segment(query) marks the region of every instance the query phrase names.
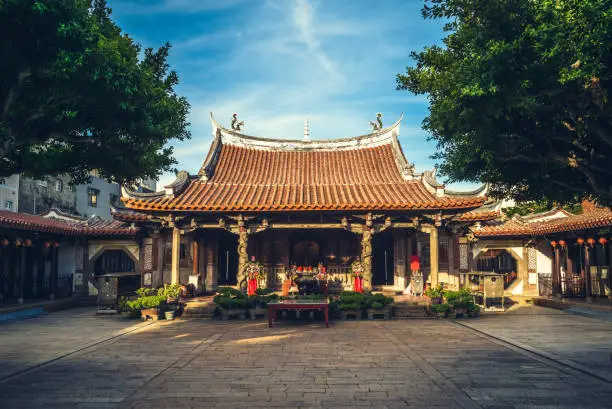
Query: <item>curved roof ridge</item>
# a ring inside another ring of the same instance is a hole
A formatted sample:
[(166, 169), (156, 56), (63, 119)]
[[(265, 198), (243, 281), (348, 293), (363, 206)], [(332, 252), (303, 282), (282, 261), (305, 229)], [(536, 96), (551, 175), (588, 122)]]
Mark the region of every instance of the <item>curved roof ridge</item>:
[(210, 115), (213, 128), (213, 135), (215, 138), (219, 135), (221, 138), (221, 143), (226, 143), (234, 145), (246, 146), (256, 149), (285, 150), (296, 150), (355, 149), (372, 147), (393, 142), (392, 137), (398, 135), (398, 129), (403, 117), (403, 112), (397, 121), (385, 128), (371, 133), (352, 137), (319, 139), (290, 139), (270, 138), (248, 135), (234, 130), (228, 129), (219, 124), (214, 118), (214, 114), (211, 111)]

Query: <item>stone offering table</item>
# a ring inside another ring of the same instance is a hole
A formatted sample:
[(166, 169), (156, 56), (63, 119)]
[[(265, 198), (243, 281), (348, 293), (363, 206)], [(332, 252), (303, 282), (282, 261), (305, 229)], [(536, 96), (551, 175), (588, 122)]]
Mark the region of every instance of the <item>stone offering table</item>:
[(269, 327), (273, 327), (273, 322), (277, 320), (277, 310), (296, 310), (300, 311), (305, 310), (309, 310), (313, 311), (318, 310), (324, 312), (325, 325), (329, 329), (329, 301), (325, 299), (320, 300), (286, 300), (268, 303), (268, 319)]

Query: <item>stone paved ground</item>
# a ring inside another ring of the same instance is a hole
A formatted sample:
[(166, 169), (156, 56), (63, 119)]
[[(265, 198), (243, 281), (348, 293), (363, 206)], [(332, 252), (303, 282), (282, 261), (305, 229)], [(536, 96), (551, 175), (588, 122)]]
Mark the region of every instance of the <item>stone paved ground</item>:
[[(612, 385), (563, 364), (563, 359), (577, 359), (570, 348), (557, 348), (559, 342), (575, 345), (580, 350), (612, 348), (604, 333), (612, 334), (612, 324), (530, 306), (524, 314), (509, 314), (464, 321), (480, 331), (505, 332), (506, 340), (516, 343), (531, 342), (531, 352), (448, 320), (427, 320), (334, 322), (328, 330), (317, 324), (283, 325), (269, 330), (264, 322), (224, 322), (188, 321), (162, 322), (139, 328), (128, 328), (132, 323), (109, 318), (76, 320), (83, 331), (73, 332), (75, 324), (66, 323), (73, 336), (62, 335), (64, 325), (49, 325), (55, 315), (0, 327), (0, 350), (2, 362), (15, 368), (30, 362), (29, 354), (48, 349), (74, 351), (79, 332), (91, 339), (97, 328), (108, 336), (111, 324), (130, 332), (93, 345), (34, 369), (0, 382), (0, 401), (3, 407), (82, 407), (86, 408), (227, 407), (400, 407), (579, 408), (610, 407), (612, 400)], [(609, 357), (605, 363), (596, 358), (579, 361), (583, 365), (597, 364), (597, 371), (612, 373)], [(551, 347), (559, 362), (540, 356)], [(578, 328), (582, 337), (568, 331), (573, 328)], [(595, 334), (596, 342), (588, 340), (589, 333)], [(23, 337), (23, 348), (19, 348), (18, 337)], [(36, 338), (40, 328), (47, 334)]]

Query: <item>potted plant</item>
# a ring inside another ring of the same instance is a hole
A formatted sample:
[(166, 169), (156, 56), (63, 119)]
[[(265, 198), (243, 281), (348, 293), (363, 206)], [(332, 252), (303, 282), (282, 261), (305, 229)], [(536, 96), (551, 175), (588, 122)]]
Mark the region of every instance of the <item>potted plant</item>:
[(117, 307), (118, 312), (123, 316), (130, 318), (138, 318), (140, 315), (140, 309), (134, 309), (130, 301), (125, 297), (120, 297)]
[(359, 292), (347, 291), (341, 294), (339, 298), (339, 306), (341, 319), (345, 320), (349, 317), (353, 317), (356, 319), (362, 319), (362, 311), (364, 307), (365, 296)]
[(267, 308), (268, 302), (278, 299), (278, 296), (275, 294), (269, 294), (269, 290), (259, 289), (257, 291), (257, 295), (249, 297), (250, 303), (250, 307), (248, 311), (251, 319), (255, 319), (258, 316), (265, 316), (267, 313)]
[(177, 310), (178, 310), (178, 304), (167, 304), (165, 309), (164, 314), (166, 320), (172, 320), (175, 318)]
[(392, 309), (391, 305), (394, 301), (393, 297), (387, 297), (382, 294), (376, 294), (374, 295), (367, 295), (364, 300), (364, 304), (368, 318), (369, 319), (373, 319), (376, 317), (381, 317), (385, 319), (390, 318)]
[(431, 304), (430, 306), (430, 310), (436, 317), (437, 318), (448, 317), (450, 310), (451, 309), (449, 304), (447, 303), (442, 303), (440, 304)]
[(247, 309), (252, 305), (252, 301), (246, 298), (246, 296), (240, 291), (225, 287), (227, 288), (220, 289), (219, 294), (215, 296), (213, 300), (221, 314), (222, 320), (227, 320), (232, 316), (238, 316), (241, 320), (246, 318)]
[(470, 303), (467, 309), (468, 317), (472, 318), (479, 317), (480, 315), (480, 307), (477, 305), (473, 303)]
[(425, 295), (430, 298), (431, 302), (431, 304), (441, 304), (442, 302), (444, 292), (444, 288), (442, 284), (439, 284), (435, 287), (426, 288)]

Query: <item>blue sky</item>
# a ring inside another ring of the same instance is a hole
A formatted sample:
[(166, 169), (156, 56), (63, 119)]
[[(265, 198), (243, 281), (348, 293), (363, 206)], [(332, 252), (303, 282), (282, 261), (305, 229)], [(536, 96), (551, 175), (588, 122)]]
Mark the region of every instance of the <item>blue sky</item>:
[[(302, 138), (305, 118), (309, 119), (311, 139), (355, 136), (369, 132), (369, 121), (374, 119), (376, 112), (382, 112), (384, 125), (390, 125), (404, 112), (401, 134), (401, 142), (408, 160), (415, 163), (418, 171), (432, 168), (435, 163), (429, 157), (436, 151), (435, 143), (427, 141), (420, 124), (427, 112), (427, 98), (395, 89), (395, 74), (404, 72), (407, 65), (411, 63), (410, 52), (441, 41), (443, 34), (440, 22), (422, 20), (420, 12), (423, 0), (386, 0), (377, 2), (362, 0), (145, 0), (137, 1), (109, 0), (114, 18), (124, 30), (145, 47), (157, 47), (167, 41), (173, 45), (169, 62), (180, 78), (179, 94), (186, 96), (192, 106), (190, 116), (192, 140), (174, 144), (179, 168), (196, 173), (211, 143), (210, 111), (214, 112), (216, 120), (228, 127), (231, 115), (235, 111), (245, 123), (244, 132), (251, 135), (280, 138)], [(173, 175), (163, 175), (160, 185), (173, 180)]]

